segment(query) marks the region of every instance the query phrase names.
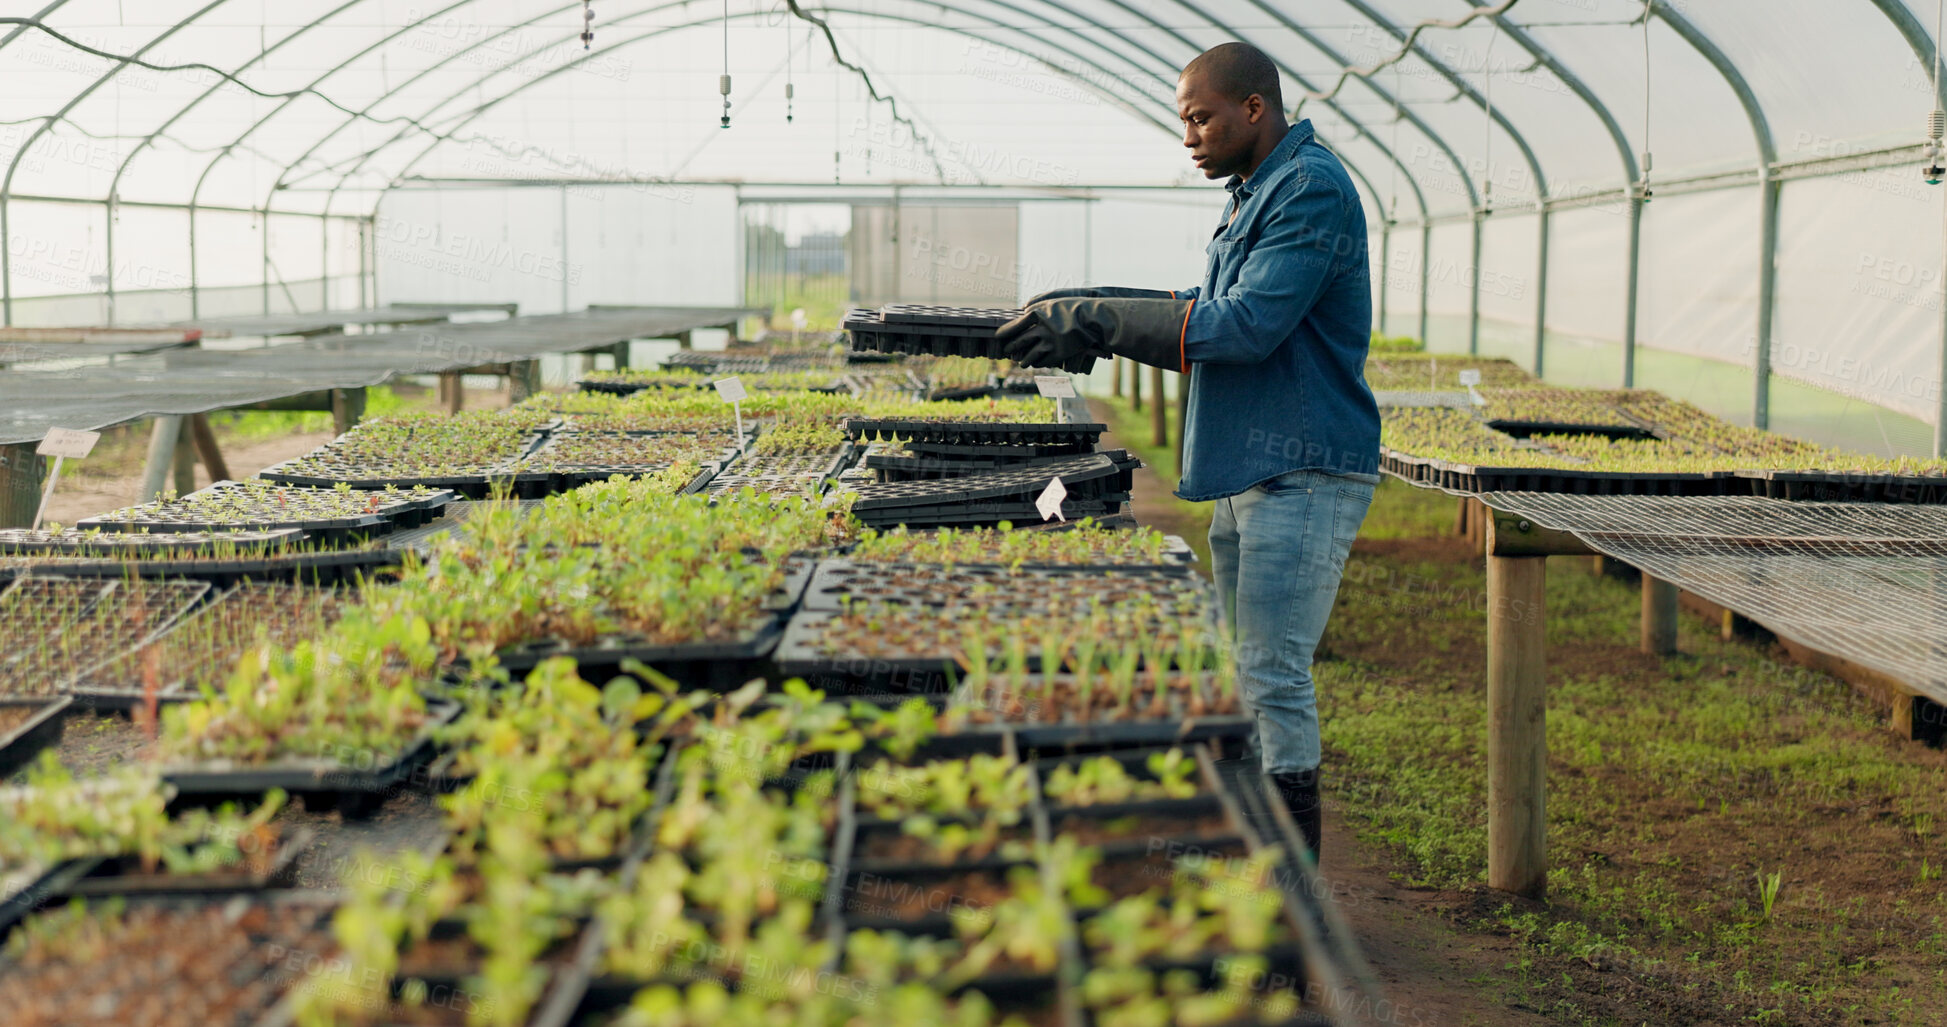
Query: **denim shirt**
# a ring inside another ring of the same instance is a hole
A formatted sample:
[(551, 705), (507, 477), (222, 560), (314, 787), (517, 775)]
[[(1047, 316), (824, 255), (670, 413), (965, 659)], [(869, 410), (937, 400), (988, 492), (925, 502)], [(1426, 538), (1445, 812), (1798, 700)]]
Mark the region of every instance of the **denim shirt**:
[(1338, 159), (1315, 139), (1310, 120), (1301, 120), (1248, 179), (1231, 178), (1225, 218), (1209, 244), (1206, 277), (1201, 287), (1175, 294), (1193, 301), (1182, 330), (1182, 357), (1190, 374), (1184, 433), (1184, 472), (1176, 494), (1185, 500), (1206, 501), (1236, 495), (1283, 473), (1305, 470), (1366, 477), (1377, 474), (1379, 435), (1378, 408), (1363, 376), (1371, 328), (1371, 290), (1364, 213), (1352, 182)]

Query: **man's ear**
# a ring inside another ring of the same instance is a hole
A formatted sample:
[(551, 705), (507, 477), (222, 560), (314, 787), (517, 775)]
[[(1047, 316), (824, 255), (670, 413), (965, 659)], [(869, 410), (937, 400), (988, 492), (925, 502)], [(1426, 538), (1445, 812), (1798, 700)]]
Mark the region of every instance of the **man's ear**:
[(1247, 97), (1244, 102), (1247, 112), (1247, 123), (1255, 124), (1262, 118), (1267, 106), (1260, 94), (1253, 93)]

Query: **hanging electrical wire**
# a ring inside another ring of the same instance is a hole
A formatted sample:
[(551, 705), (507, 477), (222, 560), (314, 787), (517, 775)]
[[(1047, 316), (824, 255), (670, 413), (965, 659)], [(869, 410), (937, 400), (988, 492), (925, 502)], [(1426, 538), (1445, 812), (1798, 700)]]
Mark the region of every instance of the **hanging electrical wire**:
[(1328, 101), (1334, 99), (1350, 79), (1356, 77), (1369, 80), (1373, 75), (1404, 60), (1413, 50), (1420, 34), (1429, 29), (1457, 29), (1465, 27), (1478, 18), (1486, 17), (1495, 22), (1498, 28), (1500, 17), (1514, 7), (1521, 0), (1506, 0), (1498, 5), (1477, 7), (1465, 16), (1455, 19), (1425, 19), (1412, 26), (1403, 38), (1401, 49), (1367, 67), (1348, 66), (1344, 68), (1331, 88), (1323, 91), (1307, 91), (1296, 105), (1300, 111), (1309, 100)]
[[(800, 6), (797, 0), (784, 0), (792, 14), (814, 26), (823, 34), (834, 60), (842, 67), (854, 73), (862, 82), (871, 99), (885, 103), (889, 108), (894, 122), (908, 127), (915, 142), (932, 164), (935, 175), (943, 185), (947, 183), (944, 164), (928, 136), (921, 131), (917, 123), (901, 113), (897, 99), (887, 94), (882, 94), (864, 68), (848, 60), (843, 54), (829, 25), (824, 19), (810, 13)], [(977, 183), (986, 184), (976, 169), (973, 174)]]
[(724, 0), (722, 28), (723, 40), (723, 71), (720, 77), (719, 88), (723, 98), (723, 113), (721, 117), (720, 127), (726, 129), (730, 127), (732, 106), (730, 98), (732, 88), (728, 57), (729, 10), (728, 0)]

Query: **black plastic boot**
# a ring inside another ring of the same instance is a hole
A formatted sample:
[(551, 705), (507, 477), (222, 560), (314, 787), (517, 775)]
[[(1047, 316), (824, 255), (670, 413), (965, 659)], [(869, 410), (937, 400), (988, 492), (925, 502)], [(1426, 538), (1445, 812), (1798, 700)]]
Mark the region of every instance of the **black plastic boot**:
[(1313, 857), (1315, 866), (1319, 857), (1322, 829), (1322, 811), (1319, 793), (1319, 768), (1306, 771), (1270, 774), (1277, 795), (1282, 798)]

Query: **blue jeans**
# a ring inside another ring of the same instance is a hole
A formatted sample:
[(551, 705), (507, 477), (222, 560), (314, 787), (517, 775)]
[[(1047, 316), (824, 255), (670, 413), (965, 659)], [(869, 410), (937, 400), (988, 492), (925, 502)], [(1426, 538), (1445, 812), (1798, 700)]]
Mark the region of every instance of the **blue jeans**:
[(1214, 578), (1230, 626), (1243, 703), (1256, 720), (1255, 747), (1266, 773), (1298, 772), (1319, 766), (1321, 756), (1319, 726), (1310, 662), (1328, 621), (1350, 548), (1372, 500), (1376, 479), (1296, 470), (1269, 480), (1237, 495), (1217, 500), (1209, 536)]

